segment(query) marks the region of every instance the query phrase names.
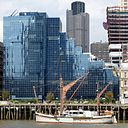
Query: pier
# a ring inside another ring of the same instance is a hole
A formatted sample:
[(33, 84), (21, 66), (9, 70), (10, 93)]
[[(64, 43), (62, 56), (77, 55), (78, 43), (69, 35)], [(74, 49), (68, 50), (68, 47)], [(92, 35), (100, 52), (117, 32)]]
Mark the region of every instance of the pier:
[[(15, 104), (13, 105), (0, 105), (0, 120), (35, 120), (35, 111), (40, 111), (44, 113), (56, 115), (58, 112), (60, 105), (58, 104)], [(109, 110), (113, 111), (116, 116), (116, 119), (119, 121), (124, 121), (122, 122), (128, 121), (128, 103), (127, 105), (115, 104), (101, 104), (100, 106), (100, 110), (102, 111)], [(87, 110), (96, 111), (97, 109), (97, 105), (95, 104), (65, 104), (65, 108), (68, 109), (77, 109), (82, 108), (83, 110)]]

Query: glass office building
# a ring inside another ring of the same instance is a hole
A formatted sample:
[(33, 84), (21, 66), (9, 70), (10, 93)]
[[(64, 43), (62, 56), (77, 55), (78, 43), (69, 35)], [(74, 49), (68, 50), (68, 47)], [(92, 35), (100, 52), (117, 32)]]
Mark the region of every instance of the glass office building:
[[(73, 61), (71, 61), (71, 56), (68, 56), (66, 51), (67, 49), (67, 37), (66, 33), (62, 33), (62, 26), (61, 22), (59, 18), (47, 18), (47, 44), (46, 57), (47, 55), (46, 64), (46, 75), (45, 79), (46, 79), (45, 83), (46, 87), (45, 94), (46, 96), (49, 91), (53, 92), (56, 98), (59, 98), (60, 93), (59, 90), (59, 86), (60, 72), (62, 75), (62, 77), (65, 82), (71, 80), (73, 75)], [(67, 60), (70, 59), (70, 61)]]
[[(95, 99), (97, 94), (96, 92), (98, 85), (99, 87), (99, 92), (111, 81), (112, 81), (112, 85), (110, 85), (107, 89), (107, 91), (111, 91), (114, 95), (114, 98), (118, 99), (119, 97), (119, 78), (113, 74), (112, 69), (113, 68), (110, 68), (106, 67), (104, 61), (100, 60), (99, 60), (94, 56), (89, 53), (82, 53), (82, 49), (80, 47), (76, 47), (77, 51), (74, 55), (75, 55), (74, 70), (74, 76), (76, 77), (80, 76), (85, 73), (89, 73), (88, 74), (82, 85), (81, 85), (79, 89), (75, 95), (74, 98), (77, 99), (83, 98), (84, 99)], [(75, 88), (77, 87), (79, 83), (78, 83), (76, 87)]]
[[(34, 98), (33, 86), (35, 86), (36, 92), (39, 99), (44, 99), (49, 91), (53, 92), (56, 98), (59, 98), (59, 82), (60, 74), (61, 72), (65, 85), (74, 79), (80, 76), (85, 72), (89, 71), (89, 74), (84, 83), (73, 98), (79, 99), (81, 98), (90, 98), (92, 99), (96, 97), (96, 84), (98, 81), (103, 88), (106, 85), (110, 78), (113, 78), (113, 81), (116, 81), (114, 85), (110, 89), (118, 93), (115, 88), (118, 84), (118, 80), (114, 77), (109, 69), (104, 69), (104, 63), (101, 61), (92, 61), (90, 58), (91, 55), (88, 53), (82, 53), (82, 47), (76, 47), (73, 39), (68, 39), (66, 33), (62, 33), (62, 24), (59, 18), (49, 18), (46, 13), (30, 12), (20, 12), (18, 16), (10, 16), (4, 17), (4, 41), (3, 39), (5, 50), (4, 77), (3, 87), (10, 92), (12, 99)], [(69, 92), (66, 97), (70, 97), (73, 92), (77, 87), (79, 83), (79, 81)]]
[(4, 88), (10, 92), (12, 98), (16, 99), (17, 98), (30, 98), (34, 97), (33, 88), (33, 86), (36, 86), (37, 95), (38, 95), (40, 99), (41, 99), (44, 94), (44, 85), (43, 87), (44, 81), (45, 64), (46, 52), (46, 21), (47, 15), (46, 13), (30, 12), (22, 12), (17, 16), (10, 16), (4, 17), (4, 34), (3, 40), (5, 48), (5, 54), (4, 75)]
[(20, 12), (18, 16), (12, 16), (4, 17), (4, 37), (5, 55), (5, 60), (4, 69), (5, 67), (4, 76), (4, 88), (10, 92), (12, 99), (25, 98), (34, 98), (33, 87), (34, 86), (36, 87), (36, 91), (39, 99), (46, 97), (47, 93), (51, 91), (58, 97), (58, 90), (54, 93), (59, 84), (60, 72), (62, 72), (62, 76), (64, 80), (71, 79), (73, 74), (72, 68), (73, 62), (73, 57), (68, 56), (66, 51), (67, 49), (67, 37), (65, 33), (62, 33), (62, 24), (59, 18), (49, 18), (46, 13), (30, 12)]
[(1, 101), (3, 87), (3, 60), (4, 62), (3, 58), (4, 56), (3, 53), (4, 49), (3, 44), (4, 43), (0, 42), (0, 99)]
[[(56, 89), (59, 84), (59, 73), (58, 75), (60, 67), (59, 65), (60, 61), (59, 56), (60, 58), (60, 33), (62, 29), (62, 27), (61, 22), (59, 18), (47, 18), (47, 34), (46, 32), (47, 36), (47, 42), (46, 46), (47, 44), (46, 54), (47, 58), (46, 63), (46, 73), (45, 80), (46, 78), (45, 85), (46, 88), (45, 95), (47, 95), (47, 93), (51, 91), (52, 92), (56, 95), (57, 92), (58, 94), (58, 89), (56, 92)], [(56, 97), (58, 97), (57, 95)]]

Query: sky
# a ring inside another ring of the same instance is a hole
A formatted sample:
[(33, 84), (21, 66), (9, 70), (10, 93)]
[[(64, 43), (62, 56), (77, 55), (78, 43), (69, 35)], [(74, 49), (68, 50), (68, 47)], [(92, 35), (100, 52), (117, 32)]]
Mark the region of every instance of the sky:
[[(0, 0), (0, 42), (3, 42), (3, 16), (9, 16), (15, 11), (13, 10), (17, 10), (17, 12), (23, 12), (27, 11), (32, 12), (47, 12), (47, 13), (49, 17), (60, 17), (62, 22), (63, 30), (65, 33), (66, 29), (66, 12), (67, 8), (69, 11), (71, 8), (71, 3), (75, 1), (77, 0), (74, 0)], [(104, 29), (102, 25), (105, 20), (106, 22), (106, 10), (107, 6), (114, 6), (119, 4), (119, 0), (78, 0), (79, 1), (85, 2), (85, 12), (89, 13), (90, 17), (90, 41), (91, 43), (94, 42), (102, 41), (103, 42), (107, 41), (107, 31), (105, 30)]]

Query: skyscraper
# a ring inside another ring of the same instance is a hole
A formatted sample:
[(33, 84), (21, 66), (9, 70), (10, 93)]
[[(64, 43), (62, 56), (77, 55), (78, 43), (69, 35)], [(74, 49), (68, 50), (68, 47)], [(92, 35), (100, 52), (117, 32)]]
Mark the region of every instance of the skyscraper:
[(85, 6), (84, 2), (75, 1), (77, 2), (73, 2), (71, 5), (71, 9), (73, 13), (73, 15), (77, 15), (78, 14), (86, 12), (85, 11)]
[(128, 42), (128, 21), (127, 23), (128, 19), (128, 7), (127, 5), (125, 9), (124, 6), (116, 6), (114, 7), (108, 7), (107, 10), (107, 26), (108, 34), (109, 50), (109, 56), (111, 60), (112, 63), (119, 64), (122, 62), (122, 45), (127, 44)]
[(128, 6), (128, 0), (120, 0), (121, 7), (122, 5), (125, 9), (125, 6)]
[(33, 88), (33, 86), (37, 86), (36, 87), (37, 94), (40, 99), (42, 99), (42, 95), (44, 95), (44, 85), (43, 87), (44, 81), (44, 76), (46, 67), (45, 67), (46, 49), (46, 21), (47, 15), (46, 13), (30, 12), (20, 12), (19, 15), (15, 16), (10, 16), (4, 17), (4, 34), (3, 40), (5, 48), (5, 62), (4, 69), (5, 67), (4, 76), (4, 88), (10, 92), (11, 96), (11, 98), (17, 99), (18, 98), (30, 98), (34, 97)]
[(65, 33), (62, 33), (62, 26), (60, 18), (56, 17), (52, 18), (48, 17), (46, 13), (30, 12), (21, 12), (16, 16), (12, 16), (4, 17), (4, 38), (5, 54), (6, 58), (4, 68), (5, 66), (4, 77), (4, 88), (10, 92), (11, 98), (15, 99), (22, 98), (20, 99), (26, 98), (30, 98), (34, 97), (33, 88), (34, 85), (36, 89), (37, 95), (40, 99), (46, 97), (47, 93), (51, 91), (56, 94), (59, 92), (54, 92), (58, 87), (59, 83), (60, 71), (61, 70), (60, 66), (60, 62), (63, 61), (62, 68), (62, 73), (63, 79), (72, 79), (73, 72), (72, 70), (73, 66), (73, 62), (68, 62), (68, 58), (70, 59), (66, 52), (67, 46), (66, 48), (67, 37)]
[(4, 49), (3, 44), (4, 43), (0, 42), (0, 99), (1, 101), (3, 87), (3, 60), (4, 54), (3, 53)]
[(82, 51), (85, 52), (89, 52), (89, 14), (87, 13), (85, 13), (85, 4), (83, 2), (75, 1), (77, 2), (73, 2), (71, 6), (71, 10), (67, 10), (66, 15), (66, 26), (67, 36), (68, 34), (69, 38), (73, 38), (75, 40), (75, 44), (76, 46), (80, 46), (82, 47)]

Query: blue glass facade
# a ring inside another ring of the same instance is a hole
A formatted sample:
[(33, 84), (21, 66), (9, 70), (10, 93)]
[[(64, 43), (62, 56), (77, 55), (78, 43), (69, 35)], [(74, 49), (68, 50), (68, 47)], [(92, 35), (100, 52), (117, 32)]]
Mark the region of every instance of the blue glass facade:
[(119, 78), (114, 76), (112, 72), (112, 69), (96, 68), (92, 68), (87, 71), (89, 71), (89, 75), (88, 76), (85, 80), (83, 84), (75, 95), (74, 98), (77, 99), (83, 98), (84, 99), (95, 99), (97, 94), (96, 93), (97, 87), (97, 83), (99, 86), (99, 93), (108, 83), (108, 82), (112, 81), (112, 85), (109, 86), (106, 91), (110, 91), (113, 92), (114, 98), (117, 99), (119, 98)]
[(66, 33), (62, 33), (62, 27), (61, 22), (59, 18), (47, 18), (47, 52), (46, 57), (47, 55), (46, 64), (46, 70), (45, 85), (46, 89), (45, 94), (46, 96), (49, 91), (50, 91), (54, 93), (55, 97), (59, 97), (59, 83), (60, 73), (61, 73), (63, 78), (65, 81), (70, 80), (72, 79), (73, 73), (73, 61), (69, 61), (68, 59), (72, 60), (71, 59), (71, 56), (68, 56), (66, 51), (67, 49), (67, 38)]
[(88, 99), (95, 99), (97, 94), (96, 93), (97, 88), (97, 84), (99, 84), (99, 93), (108, 83), (108, 82), (112, 81), (112, 85), (109, 86), (107, 90), (108, 91), (112, 91), (114, 95), (114, 99), (115, 98), (117, 99), (119, 96), (119, 78), (113, 75), (112, 68), (109, 68), (105, 67), (105, 65), (104, 61), (96, 59), (97, 58), (88, 53), (82, 53), (82, 49), (79, 47), (75, 47), (76, 51), (74, 54), (75, 55), (74, 70), (74, 77), (76, 77), (80, 76), (86, 72), (88, 72), (89, 73), (83, 84), (78, 91), (74, 97), (74, 98), (79, 99), (79, 98)]
[[(55, 96), (59, 98), (59, 85), (60, 71), (62, 75), (65, 84), (68, 83), (77, 77), (82, 75), (84, 73), (89, 71), (89, 74), (87, 78), (84, 83), (74, 97), (75, 98), (80, 99), (81, 97), (84, 98), (94, 99), (96, 96), (96, 91), (97, 87), (96, 83), (99, 82), (102, 89), (112, 78), (113, 84), (109, 89), (113, 91), (116, 97), (118, 94), (118, 78), (114, 76), (111, 69), (105, 69), (104, 66), (105, 66), (103, 61), (92, 61), (89, 54), (82, 53), (82, 48), (78, 47), (75, 47), (73, 39), (68, 39), (66, 33), (62, 33), (62, 26), (60, 18), (49, 18), (46, 13), (30, 12), (22, 12), (17, 16), (12, 16), (4, 17), (4, 39), (5, 53), (4, 76), (4, 88), (9, 91), (12, 97), (10, 98), (34, 98), (33, 86), (36, 86), (36, 91), (39, 99), (45, 98), (48, 92), (53, 92)], [(72, 92), (74, 91), (77, 86), (76, 84), (68, 93), (67, 97), (70, 97)]]
[(46, 27), (46, 20), (47, 16), (46, 13), (26, 12), (22, 12), (17, 16), (12, 16), (4, 17), (4, 35), (3, 40), (5, 48), (5, 62), (4, 69), (5, 67), (4, 78), (4, 88), (8, 90), (13, 98), (30, 98), (34, 97), (33, 90), (33, 86), (36, 86), (38, 96), (39, 96), (40, 99), (43, 94), (44, 96), (44, 90), (43, 86), (44, 82), (45, 62), (42, 60), (45, 60), (46, 56)]
[(47, 42), (46, 46), (47, 44), (46, 54), (47, 58), (46, 63), (46, 68), (45, 85), (46, 90), (45, 93), (46, 96), (48, 92), (51, 91), (56, 95), (58, 95), (55, 93), (58, 93), (58, 89), (57, 91), (56, 89), (59, 83), (59, 73), (58, 75), (60, 68), (59, 64), (60, 58), (59, 60), (60, 54), (60, 33), (62, 28), (60, 19), (58, 18), (47, 18)]
[(18, 16), (14, 16), (4, 17), (4, 42), (6, 59), (4, 67), (5, 68), (4, 77), (4, 88), (10, 92), (12, 98), (30, 98), (34, 97), (33, 86), (36, 86), (36, 90), (37, 94), (40, 99), (46, 97), (47, 93), (51, 91), (58, 97), (59, 89), (55, 92), (54, 91), (58, 88), (59, 82), (60, 72), (62, 72), (62, 76), (64, 80), (68, 80), (72, 79), (73, 71), (72, 72), (73, 64), (73, 56), (67, 55), (67, 38), (66, 33), (62, 33), (62, 26), (60, 18), (49, 18), (46, 13), (28, 12), (21, 12)]

